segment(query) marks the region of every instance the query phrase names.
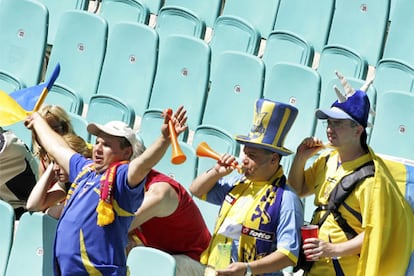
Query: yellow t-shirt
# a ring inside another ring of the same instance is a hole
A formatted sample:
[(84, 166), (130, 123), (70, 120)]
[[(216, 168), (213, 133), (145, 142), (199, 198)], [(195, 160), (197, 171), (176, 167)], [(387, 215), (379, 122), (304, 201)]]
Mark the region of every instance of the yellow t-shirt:
[[(328, 203), (328, 199), (331, 192), (344, 176), (352, 173), (356, 169), (371, 160), (370, 154), (366, 154), (354, 160), (340, 164), (338, 162), (338, 155), (336, 151), (331, 152), (328, 160), (326, 160), (326, 154), (321, 156), (310, 168), (305, 171), (305, 182), (311, 190), (315, 190), (315, 205), (324, 205)], [(368, 177), (355, 187), (353, 191), (339, 208), (338, 210), (350, 226), (358, 233), (364, 232), (364, 217), (366, 217), (367, 205), (371, 194), (370, 189), (374, 182), (374, 177)], [(328, 242), (339, 243), (347, 241), (345, 234), (335, 220), (331, 213), (319, 230), (319, 238)], [(314, 263), (311, 270), (307, 275), (335, 275), (335, 271), (332, 262), (331, 258), (324, 258)], [(338, 260), (345, 275), (356, 275), (357, 267), (359, 259), (359, 255), (351, 255), (353, 256), (338, 257)], [(326, 211), (319, 211), (315, 216), (312, 223), (317, 224)], [(362, 223), (354, 214), (359, 214), (362, 219)]]

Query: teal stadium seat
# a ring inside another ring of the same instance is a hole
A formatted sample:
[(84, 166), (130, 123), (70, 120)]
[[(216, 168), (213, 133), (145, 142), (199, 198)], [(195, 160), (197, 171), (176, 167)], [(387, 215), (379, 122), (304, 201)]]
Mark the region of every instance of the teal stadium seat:
[(377, 153), (414, 160), (414, 148), (411, 146), (414, 138), (414, 95), (412, 92), (398, 91), (387, 91), (378, 96), (376, 110), (376, 114), (374, 124), (371, 135), (370, 145)]
[(327, 42), (331, 23), (335, 7), (335, 0), (312, 1), (304, 0), (280, 0), (279, 8), (277, 14), (275, 23), (273, 27), (273, 31), (286, 31), (290, 32), (309, 42), (317, 52), (321, 52)]
[(206, 26), (204, 21), (197, 15), (193, 12), (185, 8), (173, 6), (165, 6), (160, 9), (157, 19), (157, 22), (155, 28), (160, 38), (161, 43), (170, 35), (186, 35), (195, 37), (203, 39), (205, 35)]
[(392, 16), (388, 31), (387, 38), (384, 48), (382, 59), (390, 59), (402, 62), (414, 68), (414, 53), (411, 46), (414, 42), (414, 37), (411, 31), (414, 27), (414, 18), (411, 13), (414, 9), (414, 1), (410, 0), (392, 0)]
[(149, 8), (150, 14), (157, 15), (158, 15), (159, 11), (163, 5), (164, 0), (138, 0), (147, 7)]
[[(289, 62), (311, 66), (313, 61), (314, 55), (314, 49), (312, 45), (305, 40), (301, 38), (293, 33), (286, 31), (272, 31), (267, 39), (267, 40), (262, 59), (264, 62), (267, 70), (270, 70), (276, 64), (280, 62)], [(266, 74), (266, 79), (267, 79), (270, 74)]]
[(14, 227), (15, 219), (14, 210), (12, 206), (8, 203), (6, 201), (0, 200), (0, 219), (2, 222), (2, 229), (0, 233), (0, 275), (4, 275), (7, 265), (11, 248), (12, 246), (14, 235)]
[(114, 25), (123, 21), (134, 22), (145, 24), (149, 24), (149, 19), (150, 13), (149, 9), (143, 4), (139, 1), (135, 0), (102, 0), (100, 6), (98, 15), (106, 19), (108, 23), (109, 29), (110, 34)]
[(0, 3), (0, 89), (9, 93), (27, 87), (37, 85), (41, 80), (41, 76), (46, 45), (48, 22), (48, 11), (44, 5), (35, 1), (25, 0), (15, 1), (17, 0), (2, 0)]
[(215, 225), (219, 212), (221, 206), (220, 205), (216, 205), (198, 198), (197, 197), (193, 197), (193, 199), (200, 211), (205, 222), (207, 227), (211, 234), (213, 234)]
[(171, 6), (183, 7), (191, 11), (203, 20), (206, 24), (206, 26), (211, 27), (214, 25), (214, 22), (219, 15), (221, 10), (222, 5), (224, 1), (222, 0), (197, 1), (182, 0), (164, 0), (164, 7)]
[(108, 95), (98, 94), (91, 97), (88, 105), (88, 109), (86, 115), (86, 120), (89, 122), (94, 122), (100, 124), (104, 124), (110, 121), (121, 121), (126, 123), (132, 128), (134, 128), (135, 117), (135, 113), (132, 107), (128, 103), (117, 97)]
[(244, 0), (225, 0), (224, 9), (223, 7), (222, 15), (229, 16), (236, 16), (241, 18), (245, 20), (254, 26), (260, 33), (262, 38), (266, 38), (272, 30), (274, 25), (279, 6), (279, 0), (262, 0), (258, 1)]
[(203, 118), (201, 124), (216, 126), (227, 131), (232, 135), (245, 134), (249, 133), (250, 127), (247, 122), (251, 121), (254, 104), (258, 98), (262, 98), (265, 67), (263, 61), (256, 56), (250, 54), (234, 51), (227, 51), (218, 57), (217, 65), (211, 73), (211, 84), (209, 93), (207, 99)]
[(374, 86), (376, 87), (378, 94), (382, 94), (390, 90), (405, 91), (414, 91), (414, 68), (408, 65), (401, 61), (394, 59), (383, 59), (379, 61), (376, 67), (375, 73)]
[(190, 129), (193, 129), (201, 123), (208, 91), (210, 67), (211, 50), (207, 43), (200, 39), (188, 36), (180, 35), (171, 35), (164, 40), (164, 47), (160, 49), (158, 57), (158, 65), (154, 83), (151, 93), (149, 105), (149, 109), (162, 109), (171, 108), (175, 110), (182, 105), (187, 109), (188, 120), (187, 123)]
[(155, 30), (144, 24), (128, 22), (122, 22), (113, 26), (110, 37), (108, 39), (106, 51), (101, 73), (98, 86), (97, 94), (115, 95), (119, 97), (130, 104), (134, 109), (136, 115), (142, 116), (148, 105), (156, 70), (158, 54), (158, 35)]
[(72, 125), (76, 134), (81, 137), (87, 142), (90, 142), (90, 135), (87, 130), (87, 128), (88, 122), (86, 118), (74, 113), (70, 112), (68, 112)]
[(21, 216), (15, 236), (10, 255), (5, 276), (25, 275), (42, 276), (49, 276), (53, 275), (53, 249), (57, 223), (56, 219), (42, 212), (26, 212)]
[(127, 259), (127, 264), (130, 276), (176, 276), (176, 262), (174, 258), (169, 254), (165, 252), (155, 248), (147, 247), (143, 246), (139, 246), (132, 249), (129, 253)]
[(221, 15), (216, 20), (213, 29), (212, 35), (209, 44), (212, 51), (210, 70), (213, 71), (216, 63), (216, 59), (225, 51), (239, 51), (254, 55), (258, 54), (260, 43), (260, 32), (245, 20), (241, 18), (233, 16), (227, 16)]
[(65, 109), (65, 111), (75, 113), (81, 115), (83, 111), (84, 105), (83, 98), (76, 92), (72, 90), (63, 88), (59, 85), (54, 85), (50, 91), (49, 91), (45, 101), (46, 104), (51, 104), (58, 105)]
[(295, 150), (305, 137), (312, 136), (315, 126), (314, 119), (315, 110), (318, 106), (321, 86), (321, 79), (319, 73), (307, 66), (298, 64), (288, 63), (279, 63), (266, 71), (269, 76), (264, 86), (263, 97), (269, 99), (290, 104), (296, 107), (299, 111), (298, 115), (285, 141), (285, 147), (295, 152)]
[(106, 20), (90, 12), (77, 10), (65, 12), (62, 16), (58, 31), (57, 31), (46, 72), (46, 79), (51, 73), (59, 61), (61, 68), (60, 74), (55, 83), (65, 89), (73, 91), (79, 94), (85, 102), (88, 102), (91, 96), (95, 94), (97, 90), (102, 65), (105, 53), (108, 27)]
[(47, 44), (52, 45), (54, 44), (55, 37), (60, 23), (61, 18), (66, 11), (77, 10), (82, 10), (87, 11), (89, 6), (89, 0), (58, 0), (60, 1), (52, 0), (36, 0), (42, 3), (46, 6), (49, 12), (49, 20), (47, 40)]
[(342, 45), (351, 49), (366, 59), (369, 65), (375, 66), (382, 55), (386, 35), (390, 6), (390, 0), (365, 0), (361, 1), (337, 0), (327, 44), (330, 45)]

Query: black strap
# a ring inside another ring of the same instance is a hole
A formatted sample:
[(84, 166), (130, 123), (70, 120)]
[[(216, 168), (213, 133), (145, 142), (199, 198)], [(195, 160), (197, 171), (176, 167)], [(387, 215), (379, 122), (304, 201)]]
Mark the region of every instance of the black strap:
[(360, 183), (366, 178), (374, 176), (375, 169), (373, 161), (369, 161), (358, 168), (352, 173), (343, 177), (330, 194), (327, 205), (321, 206), (316, 209), (315, 212), (322, 210), (326, 210), (325, 214), (323, 215), (318, 224), (320, 228), (325, 221), (331, 212), (335, 219), (335, 220), (344, 232), (348, 239), (351, 239), (357, 235), (355, 231), (346, 221), (338, 210), (340, 206), (352, 192), (356, 186)]

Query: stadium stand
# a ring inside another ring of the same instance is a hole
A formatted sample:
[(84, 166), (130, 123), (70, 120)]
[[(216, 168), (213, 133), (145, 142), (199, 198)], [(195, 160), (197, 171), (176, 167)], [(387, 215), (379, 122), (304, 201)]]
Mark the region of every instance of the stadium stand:
[(278, 31), (287, 31), (292, 33), (311, 44), (315, 51), (321, 52), (324, 46), (326, 45), (335, 8), (335, 0), (316, 1), (298, 0), (280, 0), (280, 2), (273, 30)]
[(23, 0), (19, 1), (11, 0), (2, 0), (0, 3), (0, 89), (8, 93), (26, 87), (37, 85), (41, 80), (41, 74), (43, 66), (44, 56), (48, 31), (48, 11), (44, 5), (35, 1)]
[(113, 26), (110, 37), (108, 38), (105, 55), (100, 76), (97, 90), (97, 94), (102, 94), (111, 95), (119, 97), (130, 104), (134, 109), (136, 115), (142, 116), (148, 104), (155, 76), (158, 57), (158, 47), (159, 41), (157, 32), (148, 26), (143, 24), (130, 22), (122, 22)]
[(63, 107), (66, 111), (80, 115), (82, 115), (84, 104), (83, 98), (76, 92), (72, 90), (66, 89), (60, 86), (56, 85), (48, 94), (45, 100), (45, 104), (54, 104)]
[(72, 125), (76, 134), (83, 138), (85, 141), (90, 142), (90, 135), (87, 131), (87, 126), (89, 122), (88, 122), (86, 118), (78, 114), (72, 113), (73, 112), (68, 112)]

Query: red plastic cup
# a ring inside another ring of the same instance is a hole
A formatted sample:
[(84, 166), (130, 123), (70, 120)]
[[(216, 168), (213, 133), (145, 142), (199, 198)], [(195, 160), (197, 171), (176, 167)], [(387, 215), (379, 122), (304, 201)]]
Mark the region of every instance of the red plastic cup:
[(305, 240), (309, 238), (318, 238), (318, 225), (305, 225), (301, 227), (301, 232), (303, 243), (305, 243)]

